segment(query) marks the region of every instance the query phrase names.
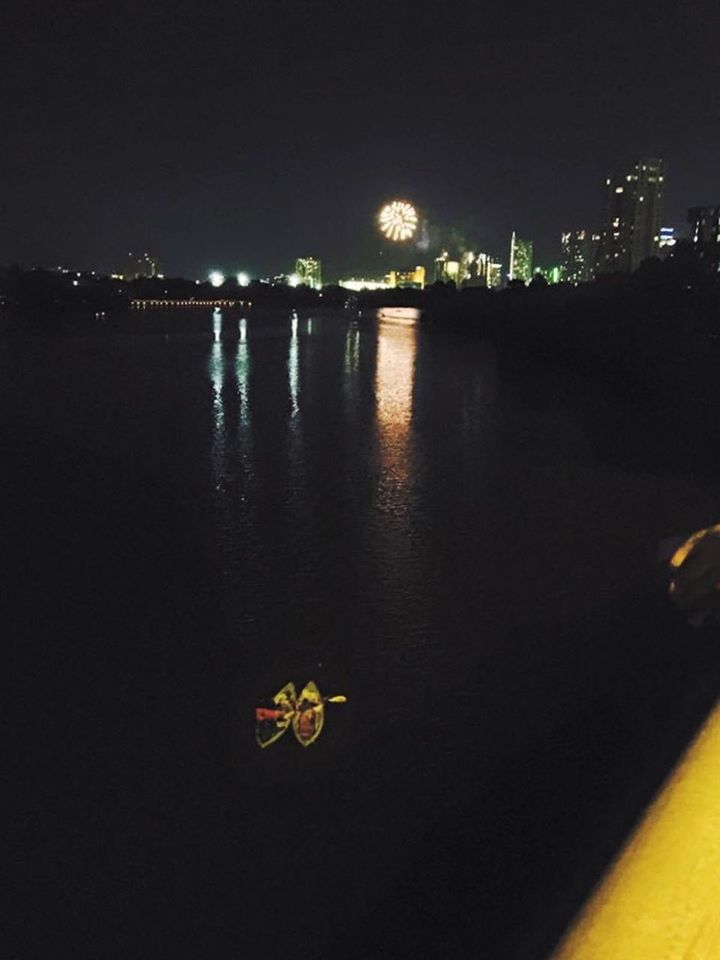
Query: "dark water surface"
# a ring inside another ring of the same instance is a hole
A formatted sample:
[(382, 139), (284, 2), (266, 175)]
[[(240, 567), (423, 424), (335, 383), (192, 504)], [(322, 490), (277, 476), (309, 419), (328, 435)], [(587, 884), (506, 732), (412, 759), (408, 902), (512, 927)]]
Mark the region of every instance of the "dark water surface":
[[(372, 317), (327, 313), (146, 317), (129, 334), (17, 338), (0, 342), (6, 630), (12, 661), (9, 696), (14, 712), (11, 778), (20, 788), (18, 814), (10, 823), (10, 876), (22, 902), (11, 923), (16, 956), (161, 957), (539, 958), (545, 955), (716, 693), (720, 660), (713, 638), (685, 629), (665, 606), (653, 577), (657, 541), (720, 520), (718, 492), (682, 467), (658, 470), (642, 432), (624, 460), (616, 429), (633, 421), (633, 400), (611, 400), (598, 388), (577, 396), (547, 374), (508, 372), (484, 342), (420, 325), (411, 314)], [(312, 678), (327, 695), (345, 693), (349, 703), (330, 707), (323, 736), (306, 750), (288, 734), (264, 752), (254, 742), (254, 707), (291, 679), (298, 687)]]

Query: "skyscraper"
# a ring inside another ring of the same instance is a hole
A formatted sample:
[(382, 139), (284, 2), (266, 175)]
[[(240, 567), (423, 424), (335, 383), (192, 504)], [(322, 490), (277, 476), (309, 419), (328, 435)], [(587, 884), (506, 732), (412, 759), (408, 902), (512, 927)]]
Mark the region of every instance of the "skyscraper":
[(699, 257), (706, 262), (715, 272), (720, 271), (720, 206), (708, 206), (688, 209), (688, 218), (690, 229), (690, 240), (693, 248)]
[(662, 159), (644, 159), (636, 162), (631, 171), (623, 175), (614, 175), (606, 179), (599, 263), (599, 272), (632, 272), (647, 258), (658, 255), (664, 179)]
[(491, 289), (499, 288), (502, 284), (502, 264), (498, 261), (494, 261), (490, 259), (486, 265), (486, 286)]
[(476, 276), (478, 281), (478, 285), (490, 288), (495, 288), (501, 286), (502, 282), (502, 264), (498, 262), (488, 253), (481, 252), (476, 255)]
[(561, 236), (560, 241), (562, 248), (563, 279), (570, 283), (586, 283), (592, 279), (592, 265), (593, 261), (592, 248), (592, 238), (589, 230), (571, 230)]
[(527, 283), (532, 278), (533, 272), (533, 245), (531, 241), (523, 240), (517, 237), (516, 233), (513, 231), (511, 239), (508, 280), (521, 280)]
[(322, 285), (321, 278), (321, 262), (315, 258), (308, 257), (296, 259), (296, 275), (299, 279), (300, 284), (303, 284), (314, 289), (320, 289)]
[(662, 216), (662, 204), (664, 179), (662, 159), (651, 159), (639, 161), (636, 165), (635, 198), (635, 212), (632, 245), (631, 269), (636, 269), (645, 259), (658, 254)]

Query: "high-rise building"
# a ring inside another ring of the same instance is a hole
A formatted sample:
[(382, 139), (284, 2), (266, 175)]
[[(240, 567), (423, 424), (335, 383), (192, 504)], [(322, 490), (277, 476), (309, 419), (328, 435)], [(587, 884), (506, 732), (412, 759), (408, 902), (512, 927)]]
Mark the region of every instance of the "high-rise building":
[(321, 289), (322, 285), (321, 274), (321, 262), (317, 259), (308, 257), (296, 259), (296, 265), (295, 274), (299, 279), (299, 283), (317, 290)]
[(125, 260), (125, 264), (119, 274), (124, 280), (128, 281), (143, 278), (151, 278), (159, 275), (159, 269), (158, 262), (146, 252), (141, 255), (129, 252)]
[(594, 262), (593, 235), (587, 229), (582, 229), (563, 233), (561, 239), (563, 277), (565, 281), (575, 284), (586, 283), (592, 279)]
[(589, 272), (588, 279), (591, 281), (595, 279), (599, 271), (598, 267), (602, 236), (600, 232), (591, 232), (590, 237), (589, 262)]
[(511, 239), (508, 280), (521, 280), (527, 283), (532, 278), (533, 272), (533, 245), (531, 241), (523, 240), (517, 237), (516, 233), (513, 231)]
[(455, 260), (450, 260), (448, 251), (443, 251), (440, 256), (435, 259), (434, 270), (434, 281), (446, 283), (451, 281), (458, 285), (460, 277), (460, 262)]
[(599, 272), (632, 272), (647, 258), (658, 255), (664, 184), (663, 163), (661, 159), (644, 159), (637, 162), (629, 173), (606, 178), (601, 241), (598, 262)]
[(459, 266), (458, 282), (462, 284), (473, 279), (476, 275), (477, 270), (476, 255), (473, 251), (464, 251), (460, 257)]
[(488, 260), (486, 267), (486, 286), (491, 289), (499, 288), (502, 284), (502, 263), (498, 261)]
[(707, 262), (714, 271), (720, 271), (720, 206), (708, 206), (688, 209), (688, 218), (690, 229), (690, 242), (697, 255), (703, 260)]
[(449, 255), (447, 251), (443, 251), (434, 261), (434, 274), (433, 278), (434, 282), (444, 282), (445, 265), (449, 258)]
[(495, 288), (501, 286), (502, 282), (502, 264), (496, 261), (489, 254), (481, 252), (476, 255), (475, 262), (475, 277), (478, 286), (484, 286), (490, 288)]
[(664, 188), (663, 162), (659, 159), (640, 160), (636, 165), (635, 198), (635, 212), (632, 243), (631, 269), (635, 270), (647, 258), (658, 254), (662, 216), (662, 204)]

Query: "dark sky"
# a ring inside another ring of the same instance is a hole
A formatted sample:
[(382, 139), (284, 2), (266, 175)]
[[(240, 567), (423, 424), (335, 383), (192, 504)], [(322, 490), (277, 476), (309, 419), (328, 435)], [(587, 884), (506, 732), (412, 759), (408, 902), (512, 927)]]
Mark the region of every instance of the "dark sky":
[(662, 155), (667, 163), (666, 222), (683, 228), (688, 205), (720, 202), (720, 70), (717, 52), (720, 18), (710, 0), (606, 3), (457, 1), (451, 3), (272, 0), (184, 0), (104, 4), (85, 0), (12, 3), (0, 9), (2, 155), (0, 162), (0, 261), (112, 270), (128, 249), (147, 249), (159, 258), (166, 273), (201, 277), (211, 267), (264, 273), (289, 270), (298, 254), (320, 256), (327, 276), (393, 266), (386, 252), (381, 260), (373, 216), (381, 202), (398, 194), (414, 201), (428, 222), (433, 243), (454, 231), (469, 245), (488, 249), (506, 262), (510, 230), (535, 240), (539, 262), (556, 261), (561, 230), (598, 223), (602, 178), (641, 155)]

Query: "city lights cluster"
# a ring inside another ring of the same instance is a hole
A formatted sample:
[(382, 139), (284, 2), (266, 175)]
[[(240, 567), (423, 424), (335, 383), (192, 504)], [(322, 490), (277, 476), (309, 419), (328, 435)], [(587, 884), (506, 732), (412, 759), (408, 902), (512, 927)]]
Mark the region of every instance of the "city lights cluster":
[[(227, 279), (224, 273), (218, 270), (211, 270), (208, 276), (208, 280), (213, 287), (218, 288), (224, 285)], [(237, 284), (242, 287), (248, 286), (250, 282), (250, 276), (245, 272), (239, 272), (236, 276)]]

